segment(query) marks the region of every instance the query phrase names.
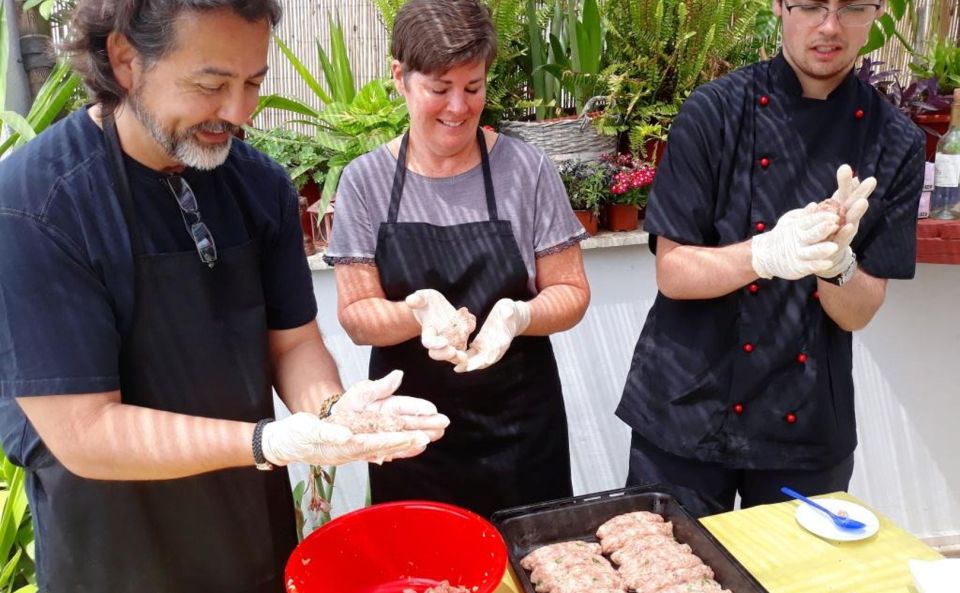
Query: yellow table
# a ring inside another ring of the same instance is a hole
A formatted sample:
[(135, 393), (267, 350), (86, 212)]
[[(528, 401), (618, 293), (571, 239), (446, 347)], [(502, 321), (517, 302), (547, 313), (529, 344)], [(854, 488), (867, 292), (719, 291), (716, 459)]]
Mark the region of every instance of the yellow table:
[[(795, 520), (796, 501), (767, 505), (706, 517), (701, 522), (744, 566), (771, 593), (915, 593), (907, 562), (911, 559), (937, 560), (942, 556), (874, 510), (880, 521), (880, 530), (874, 537), (857, 542), (828, 542), (806, 531)], [(521, 593), (521, 588), (509, 569), (496, 593)], [(834, 493), (824, 497), (847, 499), (866, 507), (864, 503), (845, 493)]]

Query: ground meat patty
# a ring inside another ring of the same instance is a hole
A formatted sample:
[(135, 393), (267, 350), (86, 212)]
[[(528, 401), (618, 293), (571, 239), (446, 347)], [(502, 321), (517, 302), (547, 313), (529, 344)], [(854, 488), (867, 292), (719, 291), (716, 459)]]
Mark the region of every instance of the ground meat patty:
[[(651, 536), (647, 538), (642, 538), (619, 549), (611, 555), (611, 559), (615, 564), (620, 565), (642, 561), (647, 564), (654, 563), (663, 564), (676, 557), (687, 555), (699, 560), (692, 552), (691, 548), (685, 544), (680, 544), (671, 538), (669, 539), (658, 536)], [(654, 539), (656, 543), (647, 543), (646, 539)]]
[(712, 579), (714, 575), (713, 571), (707, 565), (701, 564), (697, 566), (653, 573), (644, 573), (636, 575), (630, 574), (625, 574), (622, 567), (620, 572), (629, 588), (634, 590), (638, 593), (656, 593), (669, 586), (705, 579)]
[(453, 317), (451, 323), (445, 329), (440, 332), (440, 335), (447, 339), (448, 343), (456, 349), (464, 352), (467, 348), (467, 344), (469, 336), (476, 327), (476, 317), (468, 311), (467, 307), (463, 307), (457, 310), (457, 315)]
[(643, 511), (638, 511), (625, 514), (619, 515), (603, 523), (596, 531), (596, 535), (600, 540), (615, 531), (620, 531), (631, 527), (638, 524), (664, 523), (663, 517), (654, 513)]
[[(446, 580), (433, 587), (427, 589), (422, 593), (472, 593), (472, 590), (466, 587), (458, 586), (453, 586)], [(403, 590), (403, 593), (418, 593), (413, 589), (408, 588)]]
[(660, 590), (658, 593), (732, 593), (723, 588), (715, 581), (711, 579), (700, 579), (672, 585)]
[(607, 536), (601, 539), (602, 552), (606, 554), (611, 554), (635, 541), (651, 536), (662, 536), (670, 541), (674, 541), (672, 535), (672, 523), (668, 522), (661, 523), (635, 523), (626, 528), (614, 531), (607, 531)]
[[(842, 204), (838, 201), (831, 198), (818, 203), (817, 208), (818, 211), (829, 211), (838, 215), (839, 219), (839, 228), (842, 228), (846, 223), (846, 219), (845, 217), (846, 211)], [(832, 240), (836, 234), (836, 232), (827, 239)]]
[[(689, 545), (679, 543), (673, 536), (673, 524), (657, 514), (648, 512), (635, 512), (616, 516), (602, 524), (596, 531), (600, 544), (577, 541), (561, 542), (536, 549), (521, 560), (521, 566), (531, 572), (530, 579), (538, 593), (620, 593), (627, 590), (633, 593), (728, 593), (713, 579), (714, 573), (692, 550)], [(608, 555), (614, 564), (609, 561), (601, 552)]]
[(599, 544), (580, 541), (567, 541), (540, 547), (521, 559), (521, 566), (528, 571), (533, 571), (542, 564), (556, 561), (561, 558), (569, 556), (580, 558), (587, 558), (600, 555), (601, 549)]
[(404, 429), (403, 421), (399, 416), (367, 411), (338, 410), (327, 419), (331, 422), (349, 428), (354, 434), (368, 434), (384, 432), (398, 432)]
[(583, 591), (593, 591), (599, 589), (610, 589), (624, 591), (622, 578), (604, 557), (598, 554), (588, 557), (579, 557), (570, 555), (559, 558), (555, 561), (543, 563), (533, 570), (530, 576), (531, 582), (539, 593), (557, 593)]
[(633, 584), (644, 583), (656, 580), (662, 575), (671, 573), (686, 569), (697, 569), (704, 564), (697, 556), (689, 553), (684, 554), (664, 554), (657, 558), (650, 558), (646, 555), (640, 555), (629, 558), (619, 567), (619, 572), (626, 583)]

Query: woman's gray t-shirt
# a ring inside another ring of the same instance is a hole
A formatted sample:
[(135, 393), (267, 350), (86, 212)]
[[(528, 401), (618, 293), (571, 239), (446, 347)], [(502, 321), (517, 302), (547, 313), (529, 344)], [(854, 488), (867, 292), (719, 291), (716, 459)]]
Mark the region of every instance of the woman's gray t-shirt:
[[(573, 213), (564, 187), (555, 166), (541, 150), (514, 138), (500, 135), (489, 156), (499, 218), (510, 222), (530, 279), (529, 287), (535, 293), (536, 258), (561, 251), (588, 237)], [(385, 144), (350, 163), (344, 171), (338, 186), (332, 235), (323, 260), (332, 265), (356, 263), (373, 264), (379, 227), (387, 220), (392, 184), (397, 161)], [(485, 197), (482, 169), (479, 164), (467, 172), (447, 178), (429, 178), (408, 170), (399, 210), (397, 222), (420, 222), (444, 226), (489, 220)]]

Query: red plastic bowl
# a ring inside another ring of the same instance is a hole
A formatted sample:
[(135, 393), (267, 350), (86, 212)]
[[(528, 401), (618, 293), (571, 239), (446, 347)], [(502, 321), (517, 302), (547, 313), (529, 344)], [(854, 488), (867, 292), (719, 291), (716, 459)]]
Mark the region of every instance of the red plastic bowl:
[(341, 516), (318, 529), (297, 546), (286, 565), (285, 580), (288, 593), (401, 593), (408, 588), (420, 593), (444, 580), (455, 586), (463, 586), (475, 593), (492, 593), (500, 584), (507, 562), (506, 546), (499, 532), (488, 521), (465, 509), (436, 502), (411, 501), (379, 504)]

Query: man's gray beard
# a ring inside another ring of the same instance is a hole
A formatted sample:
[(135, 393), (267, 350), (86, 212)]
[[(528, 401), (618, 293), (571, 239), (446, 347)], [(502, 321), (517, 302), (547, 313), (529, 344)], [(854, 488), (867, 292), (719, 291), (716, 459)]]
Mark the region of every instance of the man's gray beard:
[[(191, 127), (179, 133), (166, 131), (160, 123), (146, 107), (142, 99), (142, 86), (129, 95), (129, 103), (135, 116), (150, 134), (153, 139), (162, 147), (171, 158), (188, 167), (200, 170), (211, 170), (223, 164), (228, 157), (232, 140), (232, 135), (238, 127), (226, 122), (205, 122)], [(213, 145), (201, 143), (194, 136), (201, 131), (213, 133), (231, 132), (231, 136), (225, 143)]]

